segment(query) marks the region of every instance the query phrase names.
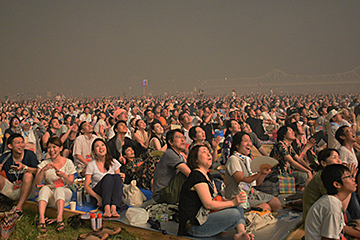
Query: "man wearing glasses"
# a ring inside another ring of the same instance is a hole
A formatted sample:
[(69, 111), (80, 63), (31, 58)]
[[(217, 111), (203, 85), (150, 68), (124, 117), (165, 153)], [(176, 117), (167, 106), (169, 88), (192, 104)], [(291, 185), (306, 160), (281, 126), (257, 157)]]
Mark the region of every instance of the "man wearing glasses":
[(186, 164), (183, 152), (185, 151), (185, 138), (181, 130), (176, 129), (168, 131), (166, 135), (167, 149), (161, 158), (155, 169), (153, 184), (153, 197), (156, 202), (163, 203), (178, 203), (179, 199), (180, 192), (182, 185), (185, 181), (191, 171), (189, 167)]
[(343, 235), (343, 231), (345, 224), (342, 206), (343, 201), (345, 201), (352, 192), (356, 191), (357, 183), (356, 185), (354, 177), (348, 168), (340, 164), (333, 164), (325, 167), (321, 175), (321, 179), (327, 191), (327, 194), (323, 196), (317, 201), (313, 205), (310, 209), (306, 218), (305, 225), (305, 240), (336, 239), (346, 239)]

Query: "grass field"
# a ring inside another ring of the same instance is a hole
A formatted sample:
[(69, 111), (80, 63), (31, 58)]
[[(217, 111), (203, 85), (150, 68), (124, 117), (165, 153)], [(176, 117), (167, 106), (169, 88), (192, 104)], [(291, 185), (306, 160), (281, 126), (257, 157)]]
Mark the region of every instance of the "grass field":
[[(91, 231), (89, 221), (85, 222), (86, 224), (84, 228), (79, 228), (75, 230), (70, 226), (66, 224), (66, 229), (59, 233), (55, 230), (56, 224), (47, 227), (47, 231), (44, 235), (38, 231), (36, 227), (36, 223), (38, 218), (38, 214), (33, 211), (29, 210), (25, 210), (23, 215), (16, 225), (16, 229), (14, 231), (12, 235), (9, 239), (12, 240), (26, 240), (41, 239), (46, 240), (44, 239), (61, 240), (68, 240), (77, 239), (79, 235)], [(137, 240), (142, 238), (138, 237), (135, 233), (130, 233), (123, 227), (121, 232), (114, 236), (107, 238), (110, 239)], [(111, 226), (111, 222), (109, 222), (109, 226)]]

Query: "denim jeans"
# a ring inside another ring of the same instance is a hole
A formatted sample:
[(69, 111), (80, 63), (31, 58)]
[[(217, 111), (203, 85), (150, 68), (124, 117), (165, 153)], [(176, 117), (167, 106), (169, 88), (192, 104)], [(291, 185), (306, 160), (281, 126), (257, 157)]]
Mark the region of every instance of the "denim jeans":
[[(103, 207), (107, 205), (115, 205), (118, 209), (122, 207), (123, 185), (122, 180), (119, 174), (106, 174), (97, 184), (93, 189), (93, 191), (102, 197), (102, 205)], [(97, 199), (91, 196), (90, 200), (91, 200), (92, 205), (96, 207), (97, 205)]]
[(245, 226), (245, 221), (243, 208), (239, 207), (233, 207), (231, 208), (224, 209), (217, 212), (210, 213), (208, 218), (206, 222), (202, 225), (198, 226), (194, 226), (189, 229), (188, 233), (195, 237), (210, 237), (218, 234), (224, 231), (229, 231), (235, 228), (239, 224), (244, 224)]

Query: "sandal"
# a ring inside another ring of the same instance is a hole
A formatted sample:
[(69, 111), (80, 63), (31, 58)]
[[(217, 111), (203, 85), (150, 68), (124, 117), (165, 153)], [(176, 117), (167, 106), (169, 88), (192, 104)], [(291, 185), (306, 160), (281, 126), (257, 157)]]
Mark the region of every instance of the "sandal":
[(78, 240), (104, 240), (108, 238), (109, 236), (110, 235), (106, 233), (98, 234), (100, 233), (96, 233), (92, 231), (91, 232), (84, 234), (82, 234), (78, 236)]
[(41, 232), (39, 233), (46, 233), (47, 231), (46, 224), (44, 223), (38, 223), (37, 225), (37, 229)]
[(111, 218), (118, 218), (121, 216), (116, 212), (111, 214)]
[(102, 228), (94, 230), (92, 231), (98, 234), (101, 234), (106, 233), (110, 236), (116, 235), (116, 234), (120, 233), (122, 229), (120, 228), (122, 227), (115, 227), (103, 226)]
[(57, 226), (56, 230), (57, 232), (61, 232), (61, 231), (65, 230), (66, 227), (64, 222), (62, 220), (61, 222), (57, 222), (58, 225)]

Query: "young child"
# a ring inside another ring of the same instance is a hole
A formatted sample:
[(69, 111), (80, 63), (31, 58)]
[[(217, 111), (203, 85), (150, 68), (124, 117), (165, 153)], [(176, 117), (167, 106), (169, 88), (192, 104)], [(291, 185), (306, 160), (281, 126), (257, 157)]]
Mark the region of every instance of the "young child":
[(333, 165), (326, 166), (321, 175), (322, 182), (327, 191), (327, 194), (323, 196), (313, 204), (307, 215), (305, 223), (305, 239), (308, 240), (333, 239), (345, 239), (342, 232), (345, 225), (342, 208), (342, 203), (352, 192), (356, 191), (356, 185), (354, 177), (350, 172), (348, 168), (340, 164), (331, 164)]

